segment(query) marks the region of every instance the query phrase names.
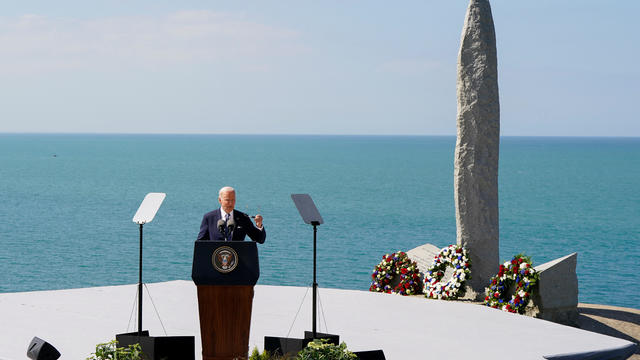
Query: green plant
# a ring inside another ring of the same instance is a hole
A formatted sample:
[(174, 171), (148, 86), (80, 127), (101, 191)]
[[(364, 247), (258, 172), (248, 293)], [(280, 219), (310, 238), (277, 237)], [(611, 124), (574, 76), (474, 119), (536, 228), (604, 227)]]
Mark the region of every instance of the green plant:
[(122, 347), (117, 347), (117, 340), (113, 340), (107, 343), (103, 343), (96, 345), (96, 351), (89, 357), (85, 360), (142, 360), (142, 356), (143, 354), (141, 350), (140, 344), (136, 344), (130, 345), (126, 348)]
[(272, 354), (266, 350), (261, 354), (257, 348), (258, 347), (254, 347), (248, 359), (249, 360), (295, 360), (295, 357), (290, 357), (296, 355), (279, 356), (281, 355)]
[(326, 339), (315, 339), (307, 345), (308, 346), (299, 352), (297, 359), (302, 360), (348, 360), (357, 359), (357, 356), (353, 353), (347, 350), (346, 344), (343, 342), (339, 345), (329, 344)]
[(254, 347), (248, 359), (249, 360), (269, 360), (273, 357), (271, 357), (268, 351), (264, 351), (261, 355), (257, 347)]

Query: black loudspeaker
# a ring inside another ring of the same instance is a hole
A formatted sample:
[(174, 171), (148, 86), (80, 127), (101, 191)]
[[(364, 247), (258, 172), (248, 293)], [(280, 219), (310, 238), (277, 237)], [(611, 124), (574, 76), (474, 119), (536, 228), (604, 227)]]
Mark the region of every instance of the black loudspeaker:
[(354, 352), (354, 353), (358, 358), (360, 360), (386, 360), (386, 359), (382, 350), (373, 350), (371, 351), (366, 351)]
[(27, 352), (27, 357), (34, 360), (55, 360), (60, 357), (60, 353), (52, 345), (45, 341), (37, 337), (34, 337), (28, 347)]

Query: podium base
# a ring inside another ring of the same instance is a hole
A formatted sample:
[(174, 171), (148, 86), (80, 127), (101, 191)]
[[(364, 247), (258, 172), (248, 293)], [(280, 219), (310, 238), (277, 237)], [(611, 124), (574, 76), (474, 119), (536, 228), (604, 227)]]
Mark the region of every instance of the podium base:
[(254, 290), (253, 286), (235, 285), (223, 286), (197, 285), (197, 289), (202, 345), (202, 360), (215, 360), (246, 359), (248, 355), (252, 305)]
[(149, 331), (142, 331), (142, 336), (138, 336), (138, 332), (125, 333), (115, 335), (118, 342), (118, 347), (126, 347), (138, 343), (140, 344), (144, 360), (195, 360), (195, 337), (191, 336), (149, 336)]

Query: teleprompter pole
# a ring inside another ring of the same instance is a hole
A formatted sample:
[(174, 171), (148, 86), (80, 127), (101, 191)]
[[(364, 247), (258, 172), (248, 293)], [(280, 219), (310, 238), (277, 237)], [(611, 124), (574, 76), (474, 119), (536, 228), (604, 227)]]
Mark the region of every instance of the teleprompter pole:
[(139, 260), (139, 272), (138, 295), (138, 335), (141, 336), (142, 334), (142, 276), (142, 261), (143, 229), (143, 223), (139, 224), (140, 236)]
[(318, 287), (317, 280), (317, 226), (323, 224), (324, 222), (313, 201), (308, 194), (291, 194), (291, 197), (304, 222), (313, 226), (313, 275), (312, 308), (312, 337), (316, 339), (318, 335), (317, 332), (317, 291)]
[(142, 336), (142, 305), (143, 289), (142, 278), (143, 234), (143, 225), (152, 221), (166, 196), (166, 193), (148, 193), (140, 205), (133, 218), (133, 222), (139, 225), (139, 231), (140, 235), (139, 240), (139, 271), (138, 294), (138, 336)]
[(316, 325), (317, 305), (316, 300), (317, 302), (317, 289), (318, 285), (316, 279), (316, 244), (317, 228), (318, 222), (312, 222), (314, 234), (313, 245), (314, 256), (313, 257), (313, 288), (312, 305), (313, 309), (312, 324), (313, 339), (317, 338)]

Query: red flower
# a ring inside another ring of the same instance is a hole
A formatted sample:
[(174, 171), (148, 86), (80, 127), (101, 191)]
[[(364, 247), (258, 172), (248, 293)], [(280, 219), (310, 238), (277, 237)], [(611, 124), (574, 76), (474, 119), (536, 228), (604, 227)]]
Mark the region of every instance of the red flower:
[(460, 253), (463, 251), (459, 248), (457, 248), (456, 251), (456, 253)]
[(402, 268), (401, 271), (402, 274), (406, 274), (408, 271), (406, 268)]

